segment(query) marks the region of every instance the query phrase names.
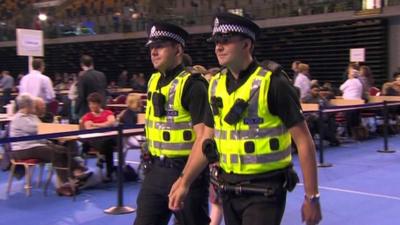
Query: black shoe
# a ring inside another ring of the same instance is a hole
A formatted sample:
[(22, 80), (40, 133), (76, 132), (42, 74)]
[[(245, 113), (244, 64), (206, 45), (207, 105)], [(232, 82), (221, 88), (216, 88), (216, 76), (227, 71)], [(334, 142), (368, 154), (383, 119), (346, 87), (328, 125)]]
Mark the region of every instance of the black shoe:
[(83, 173), (78, 176), (75, 176), (76, 179), (80, 182), (86, 182), (93, 174), (93, 172), (91, 171), (87, 171)]
[(104, 167), (105, 160), (101, 158), (98, 158), (96, 164), (97, 167), (101, 169), (105, 168)]
[(105, 183), (111, 183), (113, 180), (112, 175), (108, 175), (102, 179), (102, 182)]
[(335, 147), (340, 146), (341, 145), (340, 141), (336, 140), (335, 141), (331, 141), (329, 144), (330, 146)]

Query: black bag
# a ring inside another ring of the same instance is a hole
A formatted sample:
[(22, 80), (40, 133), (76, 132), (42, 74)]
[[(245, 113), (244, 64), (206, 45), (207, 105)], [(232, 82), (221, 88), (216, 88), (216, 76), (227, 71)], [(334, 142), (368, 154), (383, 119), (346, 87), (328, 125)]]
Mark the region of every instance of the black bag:
[(137, 181), (139, 177), (138, 176), (138, 175), (134, 169), (129, 165), (125, 165), (123, 168), (123, 173), (125, 182), (126, 181)]

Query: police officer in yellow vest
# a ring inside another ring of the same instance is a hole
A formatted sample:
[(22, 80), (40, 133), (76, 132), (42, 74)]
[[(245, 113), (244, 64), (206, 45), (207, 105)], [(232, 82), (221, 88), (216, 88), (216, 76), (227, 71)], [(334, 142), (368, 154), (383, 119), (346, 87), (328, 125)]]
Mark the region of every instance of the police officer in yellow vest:
[[(256, 24), (249, 20), (240, 16), (227, 13), (216, 15), (211, 39), (215, 44), (215, 52), (220, 65), (227, 67), (212, 78), (209, 87), (209, 102), (212, 108), (214, 123), (214, 130), (206, 126), (203, 137), (213, 137), (214, 141), (204, 143), (206, 153), (209, 146), (215, 145), (218, 151), (220, 172), (214, 171), (218, 186), (222, 194), (225, 225), (273, 225), (280, 224), (284, 212), (287, 192), (293, 189), (298, 178), (292, 168), (291, 145), (291, 138), (296, 144), (304, 179), (305, 197), (302, 209), (302, 220), (307, 224), (318, 224), (321, 219), (315, 155), (315, 148), (301, 111), (301, 107), (295, 90), (286, 77), (276, 64), (265, 68), (261, 67), (252, 56), (256, 37), (260, 30)], [(192, 153), (194, 158), (186, 165), (182, 177), (176, 182), (171, 190), (169, 207), (173, 210), (178, 210), (193, 180), (208, 162), (200, 150)]]
[[(147, 143), (151, 156), (151, 169), (146, 175), (137, 199), (137, 215), (134, 225), (168, 225), (172, 212), (168, 207), (168, 194), (172, 185), (179, 177), (193, 148), (201, 148), (200, 138), (205, 126), (212, 126), (212, 119), (204, 122), (205, 115), (212, 115), (208, 105), (207, 82), (199, 75), (195, 75), (186, 71), (182, 63), (182, 57), (188, 36), (188, 32), (175, 25), (161, 22), (154, 23), (151, 27), (147, 44), (150, 50), (152, 64), (157, 71), (150, 78), (148, 86), (148, 97), (146, 109), (146, 124), (145, 128)], [(209, 177), (206, 169), (195, 181), (189, 191), (188, 198), (181, 203), (182, 209), (174, 214), (180, 225), (202, 225), (209, 224), (208, 209), (208, 193)]]

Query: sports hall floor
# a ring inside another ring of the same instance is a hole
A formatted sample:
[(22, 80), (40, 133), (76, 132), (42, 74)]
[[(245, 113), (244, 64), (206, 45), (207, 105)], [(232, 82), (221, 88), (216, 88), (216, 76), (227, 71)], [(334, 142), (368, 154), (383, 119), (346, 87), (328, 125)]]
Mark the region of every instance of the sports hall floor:
[[(323, 216), (323, 221), (319, 224), (328, 225), (393, 225), (400, 224), (400, 136), (394, 136), (389, 139), (390, 147), (398, 151), (391, 154), (379, 153), (375, 151), (383, 147), (383, 138), (377, 138), (361, 142), (352, 143), (333, 148), (328, 148), (325, 155), (326, 161), (333, 164), (333, 168), (319, 168), (319, 179)], [(89, 225), (109, 225), (113, 224), (124, 225), (132, 224), (136, 214), (113, 216), (102, 213), (104, 209), (116, 204), (116, 184), (102, 184), (94, 188), (83, 190), (74, 202), (70, 197), (60, 197), (55, 194), (53, 185), (49, 189), (48, 197), (44, 197), (42, 189), (34, 189), (31, 197), (26, 197), (23, 188), (23, 180), (14, 183), (10, 196), (5, 195), (8, 172), (0, 172), (0, 225), (6, 224), (19, 225), (72, 225), (76, 224)], [(301, 224), (300, 215), (300, 209), (303, 198), (303, 188), (300, 184), (293, 192), (288, 195), (287, 205), (282, 224), (287, 225)], [(141, 183), (125, 183), (124, 202), (130, 206), (135, 206), (137, 194)], [(137, 161), (137, 153), (132, 152), (128, 157), (130, 161)], [(297, 171), (299, 171), (298, 160), (295, 155), (294, 160)]]

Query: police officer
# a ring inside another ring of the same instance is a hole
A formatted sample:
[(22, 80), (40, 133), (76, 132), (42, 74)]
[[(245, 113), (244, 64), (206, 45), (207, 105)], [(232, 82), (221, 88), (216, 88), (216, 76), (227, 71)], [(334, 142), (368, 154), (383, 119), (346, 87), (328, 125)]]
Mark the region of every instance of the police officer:
[[(218, 178), (221, 183), (224, 216), (226, 225), (250, 224), (255, 225), (270, 225), (280, 224), (285, 208), (287, 190), (292, 190), (297, 180), (297, 176), (292, 169), (291, 144), (291, 138), (296, 143), (304, 179), (305, 196), (302, 208), (302, 220), (308, 224), (318, 224), (321, 219), (315, 155), (315, 148), (301, 111), (301, 106), (294, 88), (277, 64), (269, 63), (267, 68), (262, 68), (252, 56), (255, 41), (260, 29), (255, 23), (240, 16), (224, 13), (216, 16), (211, 39), (215, 44), (215, 52), (221, 66), (227, 67), (211, 79), (209, 89), (209, 101), (212, 108), (214, 123), (214, 135), (209, 127), (205, 128), (203, 137), (214, 136), (215, 144), (219, 155), (219, 164), (221, 171)], [(173, 186), (171, 190), (169, 207), (173, 210), (178, 210), (181, 202), (194, 178), (200, 172), (207, 162), (201, 151), (193, 153), (193, 159), (186, 165), (183, 175)], [(234, 187), (233, 191), (229, 191), (228, 187)]]
[[(168, 207), (168, 194), (173, 183), (179, 178), (193, 148), (201, 148), (200, 137), (205, 126), (212, 126), (212, 118), (207, 122), (203, 118), (211, 118), (211, 111), (208, 105), (207, 82), (199, 75), (195, 75), (186, 71), (182, 63), (182, 57), (188, 36), (187, 32), (181, 28), (171, 23), (154, 23), (151, 27), (147, 44), (150, 50), (152, 64), (157, 71), (150, 78), (148, 86), (148, 95), (146, 111), (146, 127), (145, 125), (147, 143), (151, 156), (151, 169), (146, 175), (137, 199), (137, 215), (134, 225), (157, 225), (168, 224), (172, 212)], [(202, 174), (194, 181), (185, 200), (179, 203), (182, 210), (174, 213), (179, 224), (200, 225), (209, 224), (208, 209), (208, 187), (209, 181), (206, 169)]]

